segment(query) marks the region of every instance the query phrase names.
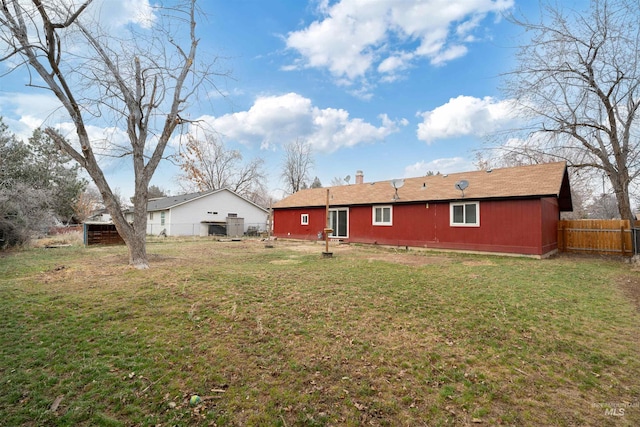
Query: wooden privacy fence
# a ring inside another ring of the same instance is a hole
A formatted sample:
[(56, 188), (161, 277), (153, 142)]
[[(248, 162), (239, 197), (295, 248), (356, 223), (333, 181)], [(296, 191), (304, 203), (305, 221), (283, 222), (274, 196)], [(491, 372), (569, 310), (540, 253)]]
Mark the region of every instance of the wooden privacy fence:
[(634, 252), (632, 231), (628, 220), (561, 220), (558, 224), (558, 250), (561, 252), (584, 253), (626, 256), (632, 256)]

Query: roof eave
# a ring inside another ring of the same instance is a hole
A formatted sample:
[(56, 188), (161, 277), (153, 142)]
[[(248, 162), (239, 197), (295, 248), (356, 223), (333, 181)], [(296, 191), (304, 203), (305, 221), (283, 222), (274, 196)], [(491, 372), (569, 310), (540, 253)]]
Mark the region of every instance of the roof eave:
[[(338, 204), (330, 204), (329, 208), (351, 207), (362, 206), (387, 205), (402, 205), (429, 203), (446, 203), (466, 201), (494, 201), (515, 200), (536, 199), (552, 197), (553, 198), (559, 198), (559, 194), (550, 193), (548, 194), (525, 195), (505, 196), (495, 196), (455, 198), (433, 199), (401, 200), (403, 199), (384, 201), (362, 202)], [(284, 209), (322, 208), (326, 208), (325, 204), (315, 204), (311, 205), (277, 206), (272, 207), (273, 210)]]

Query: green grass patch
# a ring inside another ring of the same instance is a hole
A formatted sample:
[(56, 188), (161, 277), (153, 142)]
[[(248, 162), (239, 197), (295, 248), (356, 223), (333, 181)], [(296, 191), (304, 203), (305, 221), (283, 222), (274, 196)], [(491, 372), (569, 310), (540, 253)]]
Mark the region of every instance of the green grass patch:
[[(483, 423), (487, 425), (639, 425), (640, 418), (639, 310), (630, 294), (640, 286), (640, 274), (625, 263), (605, 259), (559, 257), (550, 260), (392, 250), (362, 246), (336, 246), (333, 259), (322, 259), (323, 245), (279, 241), (273, 249), (258, 241), (226, 242), (195, 240), (158, 242), (148, 246), (152, 268), (143, 272), (126, 267), (127, 255), (124, 247), (35, 249), (2, 255), (0, 265), (0, 421), (15, 426), (244, 425), (318, 426), (331, 425), (434, 425)], [(627, 405), (622, 416), (605, 411), (614, 405)], [(203, 399), (195, 406), (188, 402), (194, 393)]]

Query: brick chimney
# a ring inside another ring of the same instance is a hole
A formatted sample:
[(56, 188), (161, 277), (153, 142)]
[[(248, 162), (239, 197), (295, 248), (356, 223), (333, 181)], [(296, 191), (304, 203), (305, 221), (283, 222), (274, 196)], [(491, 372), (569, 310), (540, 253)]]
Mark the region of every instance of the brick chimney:
[(362, 170), (357, 170), (359, 171), (356, 171), (355, 179), (355, 183), (358, 184), (362, 184), (364, 181), (364, 175)]

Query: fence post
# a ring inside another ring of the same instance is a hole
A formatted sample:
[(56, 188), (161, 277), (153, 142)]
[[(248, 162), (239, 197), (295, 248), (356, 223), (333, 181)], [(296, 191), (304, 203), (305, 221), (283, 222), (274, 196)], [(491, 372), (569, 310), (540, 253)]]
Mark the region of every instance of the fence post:
[(558, 251), (560, 252), (564, 252), (564, 225), (562, 221), (558, 221)]
[(626, 255), (625, 240), (625, 228), (624, 224), (625, 223), (621, 224), (620, 228), (621, 244), (622, 256)]

